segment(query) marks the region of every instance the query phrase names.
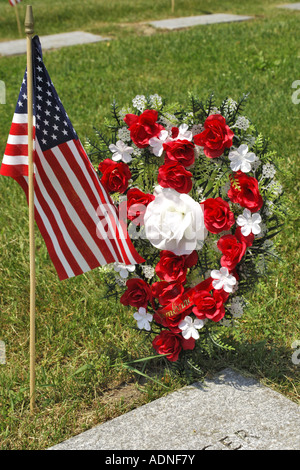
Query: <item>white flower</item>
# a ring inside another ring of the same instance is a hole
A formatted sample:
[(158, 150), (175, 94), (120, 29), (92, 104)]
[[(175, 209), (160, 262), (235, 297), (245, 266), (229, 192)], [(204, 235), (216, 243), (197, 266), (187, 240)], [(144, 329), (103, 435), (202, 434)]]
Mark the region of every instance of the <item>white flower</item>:
[(166, 130), (162, 130), (158, 136), (149, 139), (149, 144), (152, 148), (152, 151), (154, 155), (160, 157), (164, 151), (163, 146), (164, 143), (177, 140), (187, 140), (191, 141), (193, 137), (192, 131), (188, 131), (188, 125), (186, 124), (181, 124), (178, 129), (179, 129), (179, 133), (177, 137), (174, 139), (171, 138), (168, 131)]
[(155, 274), (155, 270), (153, 266), (149, 265), (142, 265), (141, 267), (144, 275), (147, 279), (151, 279)]
[(191, 131), (193, 136), (200, 133), (204, 130), (204, 128), (202, 124), (196, 124), (192, 126)]
[(124, 279), (128, 277), (129, 273), (134, 272), (135, 270), (135, 265), (126, 265), (123, 263), (114, 262), (114, 270), (119, 273), (120, 277)]
[(219, 290), (223, 288), (225, 292), (229, 293), (233, 292), (233, 286), (235, 286), (236, 282), (236, 278), (232, 275), (230, 275), (228, 269), (225, 267), (221, 267), (220, 270), (212, 270), (211, 273), (211, 277), (214, 279), (212, 283), (214, 289)]
[(265, 189), (268, 190), (269, 190), (274, 194), (272, 195), (277, 196), (281, 194), (283, 190), (283, 188), (282, 186), (277, 180), (273, 179), (273, 181), (272, 179), (268, 185), (267, 185)]
[(250, 121), (244, 116), (239, 116), (234, 126), (232, 127), (235, 127), (239, 129), (241, 129), (245, 131), (249, 128), (250, 124)]
[(234, 298), (233, 298), (229, 307), (230, 312), (232, 313), (233, 317), (238, 318), (240, 318), (241, 317), (243, 313), (244, 303), (243, 299), (240, 297), (236, 297)]
[(117, 161), (121, 160), (126, 163), (128, 163), (132, 160), (131, 154), (134, 150), (133, 147), (130, 147), (126, 145), (123, 141), (120, 140), (116, 142), (116, 146), (115, 144), (110, 144), (109, 148), (110, 150), (113, 154), (112, 159), (113, 161)]
[(230, 111), (234, 111), (235, 110), (237, 106), (237, 102), (230, 97), (226, 100), (226, 105), (227, 107)]
[(236, 101), (231, 98), (228, 98), (225, 103), (223, 107), (223, 113), (225, 117), (225, 118), (237, 109), (237, 105), (238, 105)]
[(228, 157), (231, 162), (230, 164), (230, 168), (234, 171), (236, 171), (240, 170), (245, 173), (251, 171), (251, 163), (255, 162), (257, 158), (255, 154), (252, 152), (248, 153), (248, 147), (246, 144), (242, 144), (239, 148), (234, 150), (230, 152)]
[(153, 94), (155, 95), (150, 95), (149, 99), (150, 99), (151, 106), (155, 108), (155, 109), (158, 108), (162, 106), (162, 98), (157, 94)]
[(141, 112), (143, 112), (147, 104), (147, 100), (145, 96), (143, 95), (137, 95), (132, 101), (133, 106)]
[(204, 325), (204, 321), (198, 318), (193, 321), (193, 320), (190, 316), (186, 316), (179, 324), (179, 327), (182, 331), (182, 335), (186, 340), (191, 338), (191, 337), (195, 339), (195, 340), (199, 339), (199, 333), (197, 330), (202, 328)]
[(261, 164), (261, 162), (258, 157), (255, 161), (256, 162), (253, 162), (251, 166), (252, 166), (252, 170), (255, 172), (259, 167)]
[(133, 155), (137, 157), (140, 157), (142, 153), (142, 149), (139, 148), (134, 145), (133, 148), (134, 148)]
[(263, 165), (262, 170), (262, 176), (266, 178), (272, 178), (274, 177), (276, 173), (276, 169), (275, 169), (274, 165), (270, 164), (271, 163), (267, 163)]
[(259, 213), (255, 213), (252, 215), (251, 211), (248, 209), (244, 209), (243, 214), (238, 216), (236, 222), (241, 228), (242, 226), (241, 231), (242, 235), (247, 236), (251, 233), (255, 235), (259, 234), (261, 231), (261, 226), (259, 225), (262, 221), (261, 217)]
[(155, 199), (147, 206), (144, 217), (145, 235), (152, 245), (161, 250), (166, 250), (171, 251), (177, 255), (189, 254), (196, 248), (198, 240), (203, 241), (207, 235), (207, 231), (204, 224), (204, 217), (201, 205), (188, 195), (179, 193), (173, 189), (157, 186), (155, 189)]
[(130, 136), (130, 132), (128, 128), (124, 126), (118, 130), (118, 136), (119, 140), (123, 140), (125, 142), (129, 142), (131, 140)]
[(228, 319), (226, 319), (225, 317), (223, 318), (219, 321), (220, 322), (218, 323), (224, 327), (231, 327), (232, 325), (232, 321)]
[(274, 203), (270, 200), (266, 200), (264, 211), (264, 212), (267, 216), (271, 216), (273, 214), (274, 208)]
[(156, 156), (160, 157), (162, 154), (164, 149), (163, 148), (163, 144), (169, 140), (171, 140), (169, 137), (168, 131), (164, 130), (162, 130), (158, 136), (159, 137), (154, 137), (149, 139), (149, 144), (152, 148), (153, 154)]
[(165, 115), (159, 117), (159, 122), (166, 127), (171, 127), (177, 124), (177, 120), (176, 116), (169, 113), (165, 113)]
[(124, 120), (125, 117), (127, 113), (128, 114), (132, 113), (132, 109), (128, 107), (124, 107), (119, 110), (118, 114), (121, 120)]
[(153, 317), (153, 315), (149, 314), (144, 307), (140, 307), (137, 313), (136, 311), (133, 316), (137, 323), (139, 329), (144, 329), (148, 331), (150, 331), (151, 328), (150, 323), (152, 321)]
[(115, 281), (118, 286), (122, 287), (126, 286), (126, 281), (125, 279), (118, 276), (115, 276)]
[(175, 140), (185, 140), (192, 141), (193, 137), (192, 131), (188, 131), (188, 125), (186, 124), (181, 124), (178, 129), (179, 129), (179, 133)]
[(220, 114), (221, 114), (221, 111), (218, 109), (220, 108), (214, 107), (212, 108), (211, 109), (209, 113), (209, 115)]
[(196, 190), (197, 196), (198, 194), (199, 201), (200, 203), (205, 201), (207, 199), (203, 197), (204, 189), (205, 188), (199, 188)]

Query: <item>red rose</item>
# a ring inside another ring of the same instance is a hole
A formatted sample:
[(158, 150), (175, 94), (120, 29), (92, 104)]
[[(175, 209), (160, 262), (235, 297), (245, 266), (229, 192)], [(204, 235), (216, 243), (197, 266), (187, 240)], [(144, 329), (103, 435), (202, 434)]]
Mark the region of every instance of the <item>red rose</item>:
[(115, 162), (109, 159), (105, 159), (104, 161), (100, 163), (98, 169), (102, 173), (101, 182), (106, 188), (109, 193), (117, 192), (121, 193), (125, 192), (128, 186), (128, 181), (131, 177), (131, 173), (129, 169), (128, 165), (122, 162)]
[(178, 140), (169, 142), (163, 144), (163, 147), (166, 152), (165, 164), (171, 161), (181, 163), (185, 167), (189, 167), (194, 163), (195, 159), (194, 147), (194, 143), (187, 140)]
[(235, 237), (242, 243), (245, 243), (247, 247), (248, 247), (252, 246), (254, 239), (255, 238), (253, 233), (251, 233), (247, 236), (244, 236), (241, 232), (241, 228), (239, 225), (236, 229), (235, 233)]
[(225, 302), (229, 296), (221, 292), (216, 290), (215, 289), (212, 296), (209, 292), (204, 290), (196, 292), (193, 296), (193, 302), (195, 303), (195, 307), (193, 307), (193, 312), (197, 318), (202, 319), (209, 319), (215, 322), (220, 321), (224, 317), (225, 313), (224, 300)]
[(182, 320), (188, 315), (192, 312), (192, 308), (189, 308), (189, 309), (182, 312), (178, 314), (170, 316), (168, 316), (161, 314), (155, 313), (153, 317), (154, 320), (159, 324), (171, 330), (172, 332), (177, 333), (182, 333), (182, 331), (178, 326), (181, 321)]
[(141, 279), (137, 278), (132, 278), (134, 279), (130, 279), (126, 282), (127, 290), (121, 297), (120, 302), (124, 305), (129, 305), (137, 308), (142, 307), (146, 308), (148, 302), (152, 300), (152, 294), (150, 286), (146, 282)]
[(174, 302), (179, 296), (183, 294), (184, 288), (182, 284), (174, 282), (170, 283), (163, 281), (159, 281), (152, 284), (152, 293), (154, 297), (158, 299), (159, 303), (162, 305), (167, 305), (171, 302)]
[(221, 266), (226, 267), (230, 271), (235, 268), (235, 267), (241, 260), (245, 253), (247, 246), (245, 242), (241, 242), (233, 235), (225, 235), (220, 238), (217, 243), (217, 248), (221, 251), (223, 255), (221, 258)]
[(208, 291), (212, 290), (213, 288), (212, 284), (213, 282), (213, 278), (209, 277), (203, 281), (196, 286), (196, 288), (195, 292), (198, 292), (203, 290)]
[(229, 128), (224, 117), (218, 114), (214, 115), (210, 115), (206, 120), (204, 124), (204, 129), (201, 133), (194, 136), (194, 140), (195, 144), (204, 147), (204, 153), (207, 157), (211, 158), (215, 158), (221, 156), (226, 148), (230, 148), (232, 146), (232, 142), (234, 135), (233, 131)]
[(171, 130), (171, 135), (172, 139), (176, 139), (178, 137), (179, 133), (179, 128), (177, 127), (172, 127)]
[(149, 203), (155, 199), (155, 196), (151, 194), (146, 194), (141, 191), (137, 188), (131, 188), (127, 193), (127, 218), (132, 221), (135, 225), (139, 225), (143, 224), (143, 220), (146, 209)]
[(127, 114), (124, 119), (125, 123), (129, 126), (130, 135), (132, 140), (138, 148), (144, 148), (148, 146), (150, 138), (158, 136), (162, 129), (164, 131), (164, 127), (156, 122), (158, 118), (158, 113), (154, 110), (146, 110), (139, 116), (132, 114)]
[(196, 251), (194, 251), (189, 255), (175, 255), (172, 251), (162, 250), (160, 253), (160, 260), (156, 266), (155, 270), (159, 278), (165, 281), (170, 282), (174, 282), (176, 281), (183, 284), (185, 282), (186, 278), (187, 269), (195, 265), (198, 260), (198, 256)]
[(152, 343), (155, 350), (160, 354), (166, 354), (167, 359), (172, 362), (177, 361), (177, 360), (182, 349), (186, 350), (187, 349), (193, 349), (195, 345), (195, 341), (192, 337), (188, 340), (186, 340), (182, 337), (183, 336), (167, 330), (162, 330), (160, 334), (154, 338)]
[(171, 162), (166, 163), (159, 168), (158, 175), (158, 182), (162, 187), (175, 189), (178, 193), (189, 193), (192, 187), (192, 173), (185, 169), (183, 165), (177, 162)]
[(260, 210), (263, 204), (263, 200), (258, 187), (258, 183), (257, 179), (246, 174), (238, 170), (234, 177), (236, 182), (231, 181), (231, 186), (228, 192), (228, 196), (231, 201), (239, 204), (243, 207), (248, 209), (252, 212), (256, 212)]
[(204, 222), (207, 230), (215, 234), (231, 229), (230, 228), (235, 222), (234, 214), (230, 210), (229, 204), (220, 197), (215, 198), (209, 198), (202, 203), (204, 208)]

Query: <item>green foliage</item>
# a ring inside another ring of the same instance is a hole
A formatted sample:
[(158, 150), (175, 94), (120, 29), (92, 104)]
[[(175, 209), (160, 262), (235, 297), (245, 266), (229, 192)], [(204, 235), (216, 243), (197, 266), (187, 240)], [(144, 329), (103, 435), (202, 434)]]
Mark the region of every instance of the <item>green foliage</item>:
[[(268, 264), (272, 258), (277, 258), (277, 254), (272, 248), (271, 239), (280, 233), (285, 215), (285, 209), (281, 199), (281, 185), (274, 180), (276, 153), (270, 146), (270, 141), (263, 136), (250, 121), (245, 114), (248, 94), (243, 94), (239, 100), (235, 101), (230, 97), (226, 98), (219, 104), (212, 92), (204, 102), (195, 93), (189, 92), (186, 106), (169, 104), (164, 100), (160, 106), (155, 106), (151, 101), (151, 96), (145, 96), (144, 108), (135, 107), (136, 98), (132, 100), (132, 104), (122, 109), (114, 101), (111, 106), (112, 112), (112, 120), (106, 120), (106, 131), (95, 130), (99, 143), (88, 142), (90, 154), (98, 163), (109, 156), (109, 145), (116, 142), (119, 131), (126, 129), (123, 118), (126, 113), (126, 109), (135, 114), (140, 115), (143, 109), (157, 109), (159, 122), (178, 126), (183, 123), (188, 124), (190, 129), (195, 125), (200, 133), (207, 116), (217, 113), (222, 114), (235, 133), (232, 146), (237, 147), (242, 143), (248, 142), (249, 148), (256, 154), (258, 164), (253, 169), (254, 176), (259, 182), (260, 191), (264, 201), (264, 205), (260, 212), (262, 216), (264, 228), (261, 235), (255, 241), (251, 249), (247, 250), (244, 262), (237, 265), (237, 272), (240, 277), (240, 284), (239, 293), (244, 294), (252, 290), (260, 278), (268, 275)], [(230, 181), (232, 186), (239, 188), (238, 182), (228, 163), (229, 148), (221, 157), (212, 159), (206, 157), (203, 152), (198, 155), (193, 166), (193, 187), (189, 194), (193, 199), (200, 202), (209, 198), (221, 197), (226, 201)], [(149, 147), (142, 149), (137, 148), (130, 139), (128, 131), (127, 143), (134, 148), (134, 157), (130, 164), (130, 170), (132, 174), (132, 181), (130, 187), (139, 187), (142, 191), (152, 193), (157, 183), (158, 168), (162, 165), (164, 153), (160, 158), (154, 156)], [(188, 275), (188, 282), (198, 279), (204, 279), (208, 272), (218, 266), (220, 257), (213, 248), (218, 238), (210, 235), (211, 241), (206, 243), (202, 249), (198, 251), (198, 269)], [(134, 242), (137, 249), (145, 258), (148, 264), (155, 266), (160, 257), (146, 240), (137, 236)], [(113, 287), (113, 280), (111, 276), (107, 283), (108, 293), (115, 290), (120, 291), (119, 286)], [(232, 205), (231, 209), (237, 217), (243, 209)], [(135, 274), (143, 278), (142, 270), (139, 266)], [(115, 200), (118, 205), (118, 195), (115, 195)], [(242, 123), (238, 124), (240, 118)]]

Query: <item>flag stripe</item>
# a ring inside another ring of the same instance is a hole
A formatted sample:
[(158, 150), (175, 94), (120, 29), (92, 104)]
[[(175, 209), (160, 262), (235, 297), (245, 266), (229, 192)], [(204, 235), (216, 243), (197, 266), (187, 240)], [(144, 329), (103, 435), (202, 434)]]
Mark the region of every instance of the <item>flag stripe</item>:
[[(10, 133), (7, 143), (12, 146), (15, 145), (19, 145), (17, 146), (23, 145), (21, 146), (26, 146), (26, 150), (28, 147), (28, 136), (22, 134), (14, 135)], [(28, 155), (28, 153), (25, 154)]]
[(5, 150), (5, 154), (9, 156), (13, 156), (17, 153), (19, 155), (27, 156), (28, 154), (28, 145), (24, 145), (20, 144), (12, 145), (8, 143)]
[(3, 162), (1, 168), (1, 172), (0, 174), (4, 176), (9, 176), (15, 179), (19, 178), (21, 176), (28, 176), (28, 165), (7, 165)]
[[(53, 200), (68, 233), (73, 242), (81, 254), (80, 256), (73, 252), (73, 256), (79, 265), (81, 255), (84, 259), (89, 260), (89, 265), (91, 269), (99, 265), (98, 261), (93, 252), (88, 245), (85, 238), (79, 228), (74, 215), (74, 211), (72, 211), (66, 197), (63, 196), (61, 187), (54, 176), (49, 171), (47, 164), (42, 157), (42, 161), (38, 161), (43, 155), (38, 146), (37, 151), (38, 156), (37, 161), (37, 165), (39, 168), (39, 174), (48, 193), (52, 200)], [(86, 272), (85, 266), (83, 272)]]
[(35, 194), (38, 199), (43, 210), (48, 219), (53, 231), (57, 236), (58, 242), (63, 253), (75, 275), (85, 272), (91, 269), (82, 256), (80, 252), (77, 248), (65, 226), (61, 216), (55, 204), (48, 193), (38, 172), (37, 171), (36, 178)]
[(9, 0), (9, 2), (11, 6), (15, 6), (17, 4), (21, 2), (21, 0)]
[[(122, 256), (119, 250), (116, 242), (113, 238), (112, 234), (109, 230), (105, 231), (102, 222), (104, 218), (108, 226), (112, 226), (110, 215), (112, 205), (104, 207), (100, 198), (96, 198), (99, 192), (95, 190), (93, 182), (89, 177), (89, 173), (84, 170), (86, 169), (79, 164), (82, 160), (73, 141), (69, 141), (64, 146), (64, 154), (69, 165), (69, 169), (73, 169), (78, 179), (81, 186), (85, 192), (89, 202), (92, 206), (91, 213), (96, 225), (96, 236), (100, 236), (101, 240), (106, 241), (105, 242), (108, 247), (109, 251), (113, 253), (114, 258)], [(105, 216), (104, 210), (108, 212), (108, 216)], [(102, 215), (101, 220), (99, 220), (99, 215)]]
[[(124, 230), (118, 217), (117, 213), (115, 211), (114, 216), (114, 221), (118, 236), (120, 241), (120, 245), (125, 259), (125, 264), (128, 265), (133, 264), (135, 263), (135, 259), (132, 252), (129, 247), (127, 243), (127, 239), (129, 238), (129, 234), (125, 235)], [(106, 195), (105, 190), (103, 193), (107, 203), (109, 203), (107, 193)]]
[(15, 135), (13, 136), (20, 135), (25, 135), (27, 138), (28, 126), (27, 124), (17, 123), (13, 121), (10, 131), (10, 135)]
[[(40, 163), (44, 169), (53, 187), (56, 191), (65, 209), (77, 228), (79, 233), (81, 234), (87, 248), (87, 256), (89, 256), (97, 262), (105, 263), (105, 258), (94, 241), (91, 234), (81, 219), (81, 216), (86, 215), (86, 211), (82, 203), (78, 198), (77, 193), (71, 185), (62, 168), (58, 163), (55, 154), (51, 151), (54, 149), (41, 152), (38, 147), (37, 152), (40, 159)], [(50, 166), (47, 160), (50, 160), (52, 166)], [(73, 206), (75, 200), (77, 206)], [(56, 160), (54, 165), (52, 160)], [(95, 227), (93, 227), (95, 232), (96, 233)]]
[[(88, 181), (98, 200), (100, 209), (102, 204), (112, 207), (112, 213), (114, 218), (113, 222), (113, 226), (118, 228), (117, 229), (120, 234), (120, 249), (122, 250), (123, 262), (127, 265), (131, 264), (135, 264), (135, 259), (130, 247), (127, 243), (129, 236), (127, 232), (127, 228), (122, 228), (115, 206), (113, 206), (109, 196), (102, 186), (94, 169), (89, 161), (85, 159), (80, 159), (79, 162), (83, 171), (86, 169), (86, 173), (88, 176)], [(75, 146), (80, 154), (81, 149), (77, 140), (71, 144)], [(101, 191), (97, 191), (97, 182), (99, 186), (100, 184)]]
[[(69, 187), (68, 193), (66, 192), (69, 202), (75, 213), (81, 226), (85, 233), (85, 237), (88, 241), (88, 244), (101, 264), (111, 262), (116, 258), (116, 254), (109, 251), (107, 247), (103, 250), (106, 256), (102, 252), (98, 246), (99, 240), (97, 236), (96, 227), (99, 228), (105, 239), (100, 241), (104, 245), (109, 245), (109, 241), (105, 238), (105, 234), (102, 226), (99, 222), (99, 218), (96, 217), (95, 209), (86, 195), (78, 179), (66, 161), (66, 156), (58, 147), (54, 147), (51, 152), (57, 159), (54, 167), (55, 175), (63, 188)], [(76, 194), (74, 194), (74, 187), (76, 187)]]
[(35, 206), (37, 210), (37, 213), (40, 218), (40, 221), (44, 227), (44, 233), (46, 236), (46, 243), (48, 251), (53, 261), (56, 265), (58, 260), (62, 265), (68, 277), (74, 276), (74, 273), (64, 255), (59, 244), (57, 239), (57, 235), (54, 231), (48, 219), (41, 206), (37, 197), (35, 197)]
[[(59, 256), (61, 254), (57, 241), (56, 236), (53, 232), (51, 228), (48, 224), (49, 223), (47, 217), (43, 213), (39, 205), (38, 200), (35, 195), (34, 199), (35, 205), (35, 219), (41, 233), (45, 241), (49, 255), (55, 267), (57, 272), (60, 279), (65, 279), (74, 276), (74, 274), (69, 265), (67, 261), (65, 260), (63, 255)], [(28, 202), (28, 177), (24, 176), (17, 179), (18, 182), (23, 189), (25, 193)]]
[[(13, 124), (24, 124), (24, 125), (26, 129), (26, 133), (27, 135), (28, 121), (28, 117), (27, 113), (14, 113), (13, 118)], [(33, 116), (33, 125), (35, 128), (35, 116)]]
[(4, 163), (7, 165), (28, 165), (28, 156), (20, 155), (4, 155), (3, 162)]

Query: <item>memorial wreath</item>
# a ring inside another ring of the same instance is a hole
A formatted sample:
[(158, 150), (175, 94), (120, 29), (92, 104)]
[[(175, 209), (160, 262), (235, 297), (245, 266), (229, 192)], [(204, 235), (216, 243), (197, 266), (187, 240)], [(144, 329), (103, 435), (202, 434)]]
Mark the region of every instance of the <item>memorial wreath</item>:
[(221, 327), (233, 325), (242, 314), (247, 301), (245, 294), (253, 288), (260, 277), (268, 275), (268, 261), (276, 255), (272, 239), (280, 230), (283, 211), (281, 201), (282, 187), (276, 179), (275, 152), (269, 148), (269, 143), (243, 113), (246, 94), (237, 102), (227, 97), (217, 107), (213, 94), (204, 102), (190, 94), (186, 110), (177, 104), (168, 105), (157, 95), (135, 97), (129, 107), (120, 109), (116, 103), (112, 103), (112, 118), (105, 123), (111, 134), (109, 138), (102, 131), (96, 130), (97, 138), (88, 140), (86, 144), (90, 158), (97, 167), (100, 180), (118, 207), (120, 220), (125, 224), (136, 249), (145, 260), (144, 264), (127, 266), (118, 263), (101, 269), (105, 271), (108, 289), (118, 295), (121, 304), (131, 307), (137, 330), (143, 330), (151, 339), (154, 350), (171, 362), (175, 362), (204, 341), (218, 338)]

